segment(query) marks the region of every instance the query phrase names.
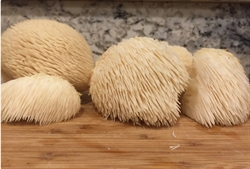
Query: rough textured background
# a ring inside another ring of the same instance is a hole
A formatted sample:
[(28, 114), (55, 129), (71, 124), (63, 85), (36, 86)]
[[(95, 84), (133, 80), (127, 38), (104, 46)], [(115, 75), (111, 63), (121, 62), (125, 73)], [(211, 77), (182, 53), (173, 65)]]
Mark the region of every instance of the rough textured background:
[(198, 49), (203, 47), (224, 48), (237, 55), (245, 69), (250, 79), (250, 4), (225, 4), (213, 3), (209, 4), (201, 3), (174, 3), (152, 2), (99, 2), (77, 1), (4, 1), (2, 4), (2, 32), (6, 30), (9, 26), (20, 21), (31, 18), (48, 18), (57, 20), (69, 24), (83, 35), (91, 46), (96, 59), (110, 46), (119, 42), (123, 39), (138, 36), (146, 36), (168, 41), (170, 44), (184, 46), (190, 51), (194, 52)]

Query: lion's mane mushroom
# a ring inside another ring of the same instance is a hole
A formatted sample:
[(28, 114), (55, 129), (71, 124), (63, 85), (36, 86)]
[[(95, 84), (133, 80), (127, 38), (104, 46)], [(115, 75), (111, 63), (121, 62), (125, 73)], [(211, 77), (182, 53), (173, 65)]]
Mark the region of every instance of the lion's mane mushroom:
[(39, 73), (45, 73), (49, 75), (54, 75), (59, 76), (73, 84), (78, 91), (82, 91), (86, 90), (91, 76), (91, 72), (94, 66), (94, 60), (91, 49), (82, 35), (71, 27), (65, 24), (53, 20), (43, 19), (31, 19), (19, 23), (7, 29), (2, 35), (2, 54), (1, 58), (2, 64), (2, 71), (5, 76), (14, 79)]
[(175, 52), (176, 52), (180, 59), (183, 63), (189, 75), (191, 75), (192, 68), (192, 64), (193, 58), (192, 53), (189, 52), (186, 48), (179, 46), (173, 46), (169, 45), (169, 48)]
[(221, 49), (203, 48), (196, 52), (194, 55), (193, 67), (190, 82), (187, 90), (184, 94), (181, 101), (182, 105), (182, 112), (199, 123), (207, 127), (211, 127), (215, 124), (229, 126), (242, 124), (247, 120), (250, 112), (250, 86), (246, 75), (242, 66), (237, 58), (233, 54)]
[(184, 47), (181, 46), (169, 45), (170, 44), (166, 41), (162, 41), (160, 42), (168, 48), (168, 50), (171, 50), (177, 54), (180, 59), (183, 63), (185, 67), (188, 72), (189, 76), (191, 74), (192, 68), (193, 55)]
[(141, 37), (137, 37), (125, 40), (124, 40), (116, 45), (111, 46), (98, 60), (94, 69), (90, 82), (90, 93), (93, 101), (99, 112), (101, 112), (104, 117), (109, 117), (114, 120), (118, 118), (121, 121), (126, 122), (131, 121), (135, 124), (139, 124), (143, 121), (146, 125), (159, 126), (168, 126), (174, 124), (179, 116), (179, 105), (178, 96), (186, 89), (189, 77), (184, 65), (175, 53), (174, 53), (158, 41), (151, 38)]
[(47, 124), (55, 122), (61, 122), (73, 117), (78, 113), (81, 107), (81, 103), (79, 94), (71, 84), (67, 81), (59, 77), (42, 74), (38, 74), (24, 77), (9, 81), (1, 85), (2, 89), (1, 94), (1, 116), (2, 122), (11, 122), (23, 120), (29, 121), (33, 121), (37, 123), (43, 124)]

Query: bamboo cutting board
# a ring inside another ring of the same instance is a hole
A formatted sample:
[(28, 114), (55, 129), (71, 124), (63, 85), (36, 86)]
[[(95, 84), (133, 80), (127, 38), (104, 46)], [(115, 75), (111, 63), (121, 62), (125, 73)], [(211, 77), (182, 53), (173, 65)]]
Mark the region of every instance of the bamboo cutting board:
[[(187, 117), (183, 116), (174, 127), (156, 129), (143, 126), (135, 126), (114, 121), (104, 120), (95, 110), (92, 103), (88, 102), (83, 104), (81, 112), (77, 117), (66, 122), (43, 126), (22, 122), (7, 124), (2, 124), (2, 169), (19, 168), (17, 169), (40, 168), (56, 168), (61, 169), (65, 168), (69, 169), (84, 168), (94, 169), (97, 168), (119, 168), (123, 169), (128, 168), (141, 168), (156, 169), (160, 168), (181, 169), (195, 169), (199, 168), (214, 169), (250, 169), (250, 120), (245, 124), (241, 126), (229, 127), (216, 127), (209, 129), (198, 124)], [(170, 146), (176, 146), (179, 145), (177, 149), (171, 151)]]

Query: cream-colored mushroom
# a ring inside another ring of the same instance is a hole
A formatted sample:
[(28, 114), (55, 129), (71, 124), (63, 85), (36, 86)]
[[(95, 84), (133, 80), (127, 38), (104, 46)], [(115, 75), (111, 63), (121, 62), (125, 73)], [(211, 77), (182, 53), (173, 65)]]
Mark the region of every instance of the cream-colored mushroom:
[(177, 54), (180, 59), (183, 63), (185, 67), (188, 72), (189, 75), (191, 75), (192, 67), (193, 56), (192, 53), (191, 53), (185, 48), (181, 46), (169, 45), (169, 43), (165, 41), (161, 41), (161, 43), (162, 43), (169, 49), (167, 50), (171, 50)]
[(192, 53), (189, 52), (186, 48), (179, 46), (173, 46), (169, 45), (169, 48), (173, 50), (175, 52), (176, 52), (180, 59), (183, 63), (189, 75), (191, 75), (192, 68), (192, 64), (193, 58)]
[(160, 42), (151, 38), (141, 37), (138, 37), (124, 40), (116, 45), (111, 46), (97, 61), (90, 82), (90, 93), (93, 101), (98, 110), (105, 118), (118, 119), (124, 122), (132, 121), (135, 124), (139, 124), (143, 122), (148, 125), (158, 126), (165, 125), (167, 126), (175, 124), (179, 116), (179, 105), (178, 96), (186, 89), (189, 77), (184, 65), (175, 53), (168, 49)]
[(61, 122), (69, 119), (75, 116), (79, 111), (81, 107), (81, 102), (79, 93), (75, 89), (69, 82), (59, 77), (42, 74), (37, 74), (30, 76), (24, 77), (9, 81), (1, 85), (2, 89), (1, 94), (1, 116), (2, 122), (11, 122), (23, 120), (29, 121), (33, 121), (37, 123), (43, 124), (47, 124), (55, 122)]
[(91, 49), (82, 35), (71, 27), (65, 24), (53, 20), (43, 19), (31, 19), (19, 23), (7, 29), (2, 35), (2, 54), (1, 58), (2, 64), (2, 71), (5, 72), (9, 79), (14, 79), (42, 72), (51, 75), (59, 76), (68, 81), (75, 86), (78, 91), (83, 91), (87, 89), (91, 75), (91, 72), (94, 66), (94, 60)]
[(212, 127), (214, 124), (229, 126), (242, 124), (248, 119), (250, 111), (250, 86), (242, 66), (237, 58), (232, 54), (226, 51), (227, 50), (204, 48), (195, 53), (194, 56), (193, 66), (190, 83), (187, 90), (184, 94), (181, 101), (182, 108), (182, 112), (199, 123), (208, 127)]

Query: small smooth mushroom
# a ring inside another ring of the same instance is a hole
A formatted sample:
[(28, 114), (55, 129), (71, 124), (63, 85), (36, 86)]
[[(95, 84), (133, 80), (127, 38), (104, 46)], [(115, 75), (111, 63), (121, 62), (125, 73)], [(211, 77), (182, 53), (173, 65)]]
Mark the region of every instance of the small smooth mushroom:
[(204, 48), (197, 51), (194, 55), (193, 67), (191, 76), (191, 80), (188, 87), (181, 100), (182, 112), (199, 123), (207, 127), (211, 127), (214, 125), (221, 125), (230, 126), (243, 124), (248, 119), (250, 111), (250, 84), (242, 66), (237, 58), (231, 53), (221, 49)]
[(87, 90), (92, 71), (94, 67), (94, 60), (91, 49), (82, 35), (71, 27), (66, 24), (52, 20), (44, 19), (30, 19), (16, 24), (7, 29), (2, 35), (2, 51), (1, 55), (2, 67), (2, 71), (5, 75), (3, 81), (7, 81), (10, 79), (14, 79), (39, 73), (44, 73), (51, 75), (59, 76), (73, 84), (76, 89), (81, 92)]
[(93, 101), (97, 109), (105, 118), (109, 117), (114, 120), (118, 118), (120, 121), (125, 122), (131, 121), (135, 124), (145, 123), (146, 125), (155, 126), (167, 126), (175, 124), (180, 115), (179, 116), (180, 108), (178, 98), (180, 94), (184, 91), (188, 84), (189, 77), (184, 65), (175, 53), (167, 48), (160, 42), (151, 38), (141, 37), (137, 37), (125, 40), (124, 40), (116, 45), (111, 46), (97, 61), (90, 82), (90, 93)]
[(80, 95), (71, 84), (67, 81), (59, 77), (46, 75), (47, 74), (38, 74), (30, 76), (24, 77), (9, 81), (5, 83), (1, 84), (2, 89), (1, 93), (2, 97), (1, 101), (1, 116), (2, 122), (11, 122), (23, 120), (29, 121), (33, 121), (42, 125), (56, 122), (60, 122), (65, 121), (75, 116), (79, 112), (81, 105)]

